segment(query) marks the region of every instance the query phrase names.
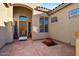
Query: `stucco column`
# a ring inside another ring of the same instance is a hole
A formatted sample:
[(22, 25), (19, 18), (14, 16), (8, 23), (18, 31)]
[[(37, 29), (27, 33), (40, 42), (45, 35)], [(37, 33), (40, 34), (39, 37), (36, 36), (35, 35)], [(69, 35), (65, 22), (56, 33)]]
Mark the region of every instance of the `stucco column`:
[(75, 32), (76, 42), (76, 56), (79, 56), (79, 32)]

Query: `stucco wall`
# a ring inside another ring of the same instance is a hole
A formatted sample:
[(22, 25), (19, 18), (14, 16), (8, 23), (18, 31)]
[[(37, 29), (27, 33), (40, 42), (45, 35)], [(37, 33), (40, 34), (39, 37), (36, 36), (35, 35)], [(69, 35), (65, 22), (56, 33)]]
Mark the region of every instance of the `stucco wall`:
[(19, 20), (19, 16), (26, 16), (30, 21), (32, 18), (32, 11), (24, 7), (18, 6), (14, 7), (13, 8), (13, 17), (15, 21)]
[(12, 12), (13, 14), (12, 10), (12, 6), (11, 6), (8, 8), (6, 8), (4, 4), (0, 3), (0, 48), (6, 43), (12, 42), (13, 41), (13, 37), (12, 26), (11, 25), (7, 25), (12, 22), (13, 22), (13, 18), (12, 15), (13, 15)]
[[(13, 6), (22, 6), (28, 8), (28, 9), (33, 9), (37, 7), (38, 6), (40, 6), (40, 3), (13, 3)], [(32, 8), (30, 8), (30, 7), (31, 7)]]
[(77, 38), (76, 41), (76, 56), (79, 56), (79, 38)]
[(33, 10), (33, 11), (32, 24), (32, 39), (34, 40), (44, 38), (48, 37), (48, 33), (42, 32), (44, 33), (40, 33), (39, 31), (41, 29), (39, 28), (40, 24), (41, 23), (39, 23), (41, 15), (42, 16), (46, 16), (47, 17), (49, 16), (45, 13), (40, 12), (35, 10)]
[[(69, 18), (68, 12), (71, 10), (73, 10), (77, 8), (79, 8), (79, 4), (72, 4), (66, 7), (67, 8), (62, 9), (59, 11), (53, 14), (49, 17), (49, 35), (50, 37), (63, 42), (68, 43), (72, 45), (75, 45), (76, 40), (75, 42), (74, 32), (79, 31), (79, 25), (78, 27), (79, 23), (79, 17), (77, 17), (70, 19)], [(58, 22), (52, 23), (51, 22), (51, 17), (55, 17), (56, 15), (58, 19)]]

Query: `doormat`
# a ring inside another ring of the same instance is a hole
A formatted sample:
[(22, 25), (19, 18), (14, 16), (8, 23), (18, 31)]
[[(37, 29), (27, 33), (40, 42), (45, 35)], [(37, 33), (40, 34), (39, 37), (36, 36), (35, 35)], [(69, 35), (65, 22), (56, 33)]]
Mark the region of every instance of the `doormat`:
[(19, 37), (19, 40), (22, 41), (27, 40), (27, 37)]
[(49, 38), (45, 39), (42, 43), (44, 43), (47, 47), (48, 45), (48, 47), (57, 45), (57, 43), (52, 40), (54, 39), (50, 39)]

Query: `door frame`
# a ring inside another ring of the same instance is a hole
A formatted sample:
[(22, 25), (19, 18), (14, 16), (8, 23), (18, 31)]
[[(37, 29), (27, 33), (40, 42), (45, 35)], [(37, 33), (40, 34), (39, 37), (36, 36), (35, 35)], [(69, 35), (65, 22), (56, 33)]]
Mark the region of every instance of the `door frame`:
[(19, 20), (18, 23), (18, 34), (19, 32), (18, 36), (20, 37), (20, 27), (19, 29), (20, 25), (20, 21), (25, 21), (27, 25), (27, 37), (28, 35), (28, 21), (24, 20)]
[[(13, 33), (13, 38), (16, 39), (19, 37), (18, 34), (18, 21), (14, 21)], [(16, 30), (17, 30), (15, 34), (15, 27), (16, 25)], [(16, 37), (14, 36), (17, 35)]]

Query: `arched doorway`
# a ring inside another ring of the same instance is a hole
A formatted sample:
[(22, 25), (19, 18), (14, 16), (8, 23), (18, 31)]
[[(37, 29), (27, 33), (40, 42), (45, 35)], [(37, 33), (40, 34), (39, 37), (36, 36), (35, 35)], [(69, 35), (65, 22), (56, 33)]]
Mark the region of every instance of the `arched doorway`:
[[(20, 37), (31, 37), (31, 28), (32, 14), (32, 8), (24, 4), (13, 4), (13, 17), (15, 26), (14, 27), (14, 38), (16, 39)], [(30, 34), (30, 35), (29, 36), (29, 34)]]

